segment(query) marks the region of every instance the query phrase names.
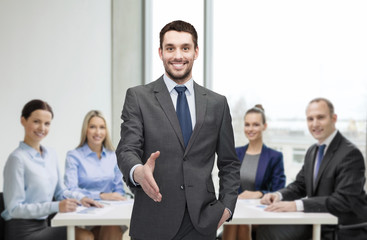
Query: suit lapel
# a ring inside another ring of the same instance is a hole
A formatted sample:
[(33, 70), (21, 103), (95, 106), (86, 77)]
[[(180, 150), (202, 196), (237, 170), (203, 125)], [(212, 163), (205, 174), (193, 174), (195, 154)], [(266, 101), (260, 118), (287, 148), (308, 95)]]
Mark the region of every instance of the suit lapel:
[(198, 135), (203, 124), (206, 112), (207, 102), (207, 94), (204, 88), (200, 86), (194, 82), (195, 99), (196, 113), (196, 124), (194, 128), (193, 132), (189, 141), (186, 149), (185, 154), (188, 152), (192, 145), (195, 139)]
[(160, 105), (166, 116), (170, 122), (176, 134), (179, 139), (182, 146), (184, 147), (184, 142), (179, 122), (172, 101), (172, 99), (165, 83), (164, 82), (163, 77), (162, 77), (157, 80), (153, 90), (156, 98)]
[(262, 149), (259, 160), (256, 176), (255, 181), (255, 189), (260, 189), (260, 185), (261, 186), (264, 179), (265, 171), (267, 168), (270, 160), (269, 151), (268, 151), (266, 146), (263, 144)]

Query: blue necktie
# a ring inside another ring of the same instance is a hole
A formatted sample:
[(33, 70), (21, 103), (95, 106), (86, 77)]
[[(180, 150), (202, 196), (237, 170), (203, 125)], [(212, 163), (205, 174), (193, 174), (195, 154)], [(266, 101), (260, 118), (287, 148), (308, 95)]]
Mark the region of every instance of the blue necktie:
[(177, 91), (178, 95), (176, 109), (176, 111), (181, 128), (181, 129), (183, 136), (185, 147), (186, 147), (191, 136), (192, 130), (192, 126), (191, 117), (187, 100), (185, 92), (187, 88), (184, 86), (176, 86), (175, 89)]
[(317, 156), (315, 169), (314, 176), (314, 181), (316, 180), (320, 166), (323, 158), (324, 152), (326, 145), (324, 144), (322, 145), (320, 145), (318, 150), (318, 154)]

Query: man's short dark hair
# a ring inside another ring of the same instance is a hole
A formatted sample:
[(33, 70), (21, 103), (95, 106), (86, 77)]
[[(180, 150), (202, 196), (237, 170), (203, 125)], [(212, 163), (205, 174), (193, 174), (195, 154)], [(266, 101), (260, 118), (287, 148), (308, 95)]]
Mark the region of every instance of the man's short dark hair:
[(191, 25), (191, 24), (181, 20), (176, 20), (165, 25), (162, 29), (160, 33), (160, 48), (162, 49), (163, 42), (165, 33), (169, 31), (186, 32), (191, 34), (195, 49), (196, 49), (198, 45), (197, 40), (198, 42), (198, 36), (196, 31), (193, 25)]

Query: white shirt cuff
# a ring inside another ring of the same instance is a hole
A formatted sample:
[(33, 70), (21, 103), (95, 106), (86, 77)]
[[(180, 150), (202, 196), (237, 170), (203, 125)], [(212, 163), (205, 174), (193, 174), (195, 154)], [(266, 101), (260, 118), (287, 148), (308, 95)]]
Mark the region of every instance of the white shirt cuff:
[(284, 198), (283, 197), (281, 193), (279, 192), (275, 192), (275, 195), (276, 193), (279, 197), (280, 201)]
[(230, 215), (230, 217), (232, 217), (232, 213), (230, 209), (229, 208), (225, 208), (229, 211)]
[(134, 171), (136, 168), (136, 167), (141, 166), (142, 166), (142, 164), (138, 164), (134, 166), (133, 166), (131, 170), (130, 169), (130, 173), (129, 176), (130, 174), (129, 178), (130, 176), (130, 181), (136, 186), (140, 185), (134, 181), (133, 175)]
[(299, 212), (303, 212), (304, 211), (304, 207), (303, 202), (302, 200), (295, 200), (296, 206), (297, 211)]

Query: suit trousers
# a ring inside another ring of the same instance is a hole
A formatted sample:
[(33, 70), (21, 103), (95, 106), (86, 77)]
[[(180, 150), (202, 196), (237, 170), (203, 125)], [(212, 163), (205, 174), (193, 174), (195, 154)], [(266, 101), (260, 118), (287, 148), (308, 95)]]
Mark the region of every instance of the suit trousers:
[[(186, 208), (182, 222), (180, 227), (177, 233), (171, 240), (215, 240), (216, 238), (216, 231), (211, 234), (207, 235), (204, 235), (197, 231), (194, 227), (191, 221), (189, 213), (186, 206)], [(147, 239), (139, 239), (133, 238), (133, 240), (149, 240)]]
[(308, 240), (312, 238), (312, 226), (310, 225), (259, 225), (259, 226), (256, 232), (257, 240)]
[(47, 225), (47, 220), (23, 219), (12, 219), (5, 222), (5, 240), (51, 240), (49, 239), (56, 240), (64, 240), (67, 238), (67, 234), (66, 227), (51, 227)]

